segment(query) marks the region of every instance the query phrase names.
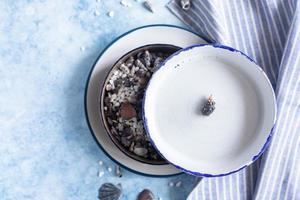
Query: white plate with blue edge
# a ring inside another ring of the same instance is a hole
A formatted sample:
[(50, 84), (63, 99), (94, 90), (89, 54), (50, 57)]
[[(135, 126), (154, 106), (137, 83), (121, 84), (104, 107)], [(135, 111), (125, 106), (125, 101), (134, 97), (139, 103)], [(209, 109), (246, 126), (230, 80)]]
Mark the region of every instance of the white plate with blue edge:
[[(270, 141), (276, 118), (276, 101), (273, 89), (265, 73), (254, 61), (243, 53), (230, 47), (216, 44), (206, 44), (193, 46), (180, 50), (167, 59), (160, 69), (153, 75), (146, 90), (143, 109), (145, 127), (153, 144), (163, 157), (179, 169), (196, 176), (213, 177), (228, 175), (236, 172), (253, 163), (266, 149)], [(204, 105), (210, 95), (215, 103), (215, 110), (208, 116), (202, 113)]]
[(208, 42), (196, 34), (192, 32), (179, 27), (168, 25), (150, 25), (135, 29), (124, 34), (111, 43), (101, 54), (96, 61), (89, 75), (86, 87), (85, 96), (85, 109), (87, 121), (93, 136), (98, 144), (107, 155), (113, 160), (124, 167), (130, 170), (144, 175), (155, 176), (166, 176), (175, 175), (182, 172), (171, 164), (158, 165), (154, 165), (143, 163), (133, 159), (126, 155), (118, 148), (114, 144), (106, 133), (101, 121), (100, 106), (100, 94), (105, 77), (110, 69), (117, 60), (128, 52), (141, 46), (152, 44), (168, 44), (180, 47), (186, 47), (195, 44), (205, 44)]

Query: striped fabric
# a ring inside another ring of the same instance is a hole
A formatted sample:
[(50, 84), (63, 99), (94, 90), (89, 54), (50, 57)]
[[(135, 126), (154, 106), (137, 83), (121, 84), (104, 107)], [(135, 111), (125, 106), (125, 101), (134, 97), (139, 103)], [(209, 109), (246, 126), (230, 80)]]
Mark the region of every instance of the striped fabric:
[(296, 0), (192, 0), (192, 8), (188, 11), (183, 11), (178, 1), (172, 0), (167, 6), (175, 15), (197, 32), (215, 41), (241, 50), (257, 61), (267, 74), (276, 92), (278, 104), (278, 114), (277, 123), (273, 131), (273, 138), (269, 147), (260, 160), (256, 162), (249, 167), (233, 175), (219, 178), (203, 178), (199, 184), (189, 196), (189, 200), (209, 199), (213, 200), (224, 199), (230, 200), (243, 199), (249, 199), (266, 200), (270, 199), (281, 200), (287, 200), (300, 199), (300, 3)]

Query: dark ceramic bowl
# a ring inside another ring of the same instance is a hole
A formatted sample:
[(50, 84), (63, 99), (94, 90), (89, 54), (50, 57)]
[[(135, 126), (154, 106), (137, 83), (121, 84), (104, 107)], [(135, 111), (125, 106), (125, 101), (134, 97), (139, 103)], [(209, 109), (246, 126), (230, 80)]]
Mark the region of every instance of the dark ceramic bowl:
[(108, 74), (102, 87), (100, 102), (100, 111), (103, 124), (106, 130), (106, 132), (115, 145), (125, 154), (130, 157), (140, 162), (150, 164), (156, 165), (160, 165), (167, 164), (167, 161), (163, 160), (150, 160), (136, 155), (125, 148), (114, 136), (110, 131), (110, 127), (108, 123), (107, 118), (105, 115), (104, 109), (104, 100), (106, 92), (105, 88), (108, 82), (116, 69), (123, 63), (131, 56), (134, 56), (140, 52), (143, 51), (147, 50), (151, 52), (158, 52), (172, 54), (182, 48), (176, 46), (165, 44), (151, 44), (149, 45), (143, 46), (135, 49), (122, 56), (112, 67), (108, 73)]

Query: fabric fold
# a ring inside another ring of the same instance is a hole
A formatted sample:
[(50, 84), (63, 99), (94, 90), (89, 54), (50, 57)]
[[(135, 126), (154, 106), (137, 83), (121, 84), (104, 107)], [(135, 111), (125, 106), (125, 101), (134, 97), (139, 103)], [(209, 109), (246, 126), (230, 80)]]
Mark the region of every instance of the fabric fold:
[(300, 51), (300, 9), (298, 0), (229, 0), (192, 0), (191, 10), (185, 11), (180, 8), (180, 0), (171, 0), (167, 6), (169, 10), (192, 29), (212, 41), (231, 46), (244, 52), (251, 57), (261, 66), (268, 76), (276, 93), (278, 106), (277, 121), (273, 131), (273, 136), (271, 144), (260, 160), (243, 170), (229, 176), (217, 178), (203, 178), (187, 199), (193, 200), (204, 199), (273, 199), (300, 199)]

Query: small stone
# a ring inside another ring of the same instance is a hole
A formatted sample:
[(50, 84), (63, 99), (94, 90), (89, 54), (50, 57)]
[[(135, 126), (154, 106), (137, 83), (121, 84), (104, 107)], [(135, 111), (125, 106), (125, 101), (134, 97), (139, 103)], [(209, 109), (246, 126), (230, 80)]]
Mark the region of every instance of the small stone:
[(94, 13), (95, 16), (99, 16), (100, 14), (101, 13), (97, 10), (95, 10)]
[(118, 165), (116, 165), (115, 172), (116, 176), (118, 177), (122, 177), (122, 171), (120, 166)]
[(159, 68), (163, 61), (164, 60), (160, 57), (157, 57), (154, 62), (153, 65), (153, 69), (156, 70)]
[(149, 0), (146, 0), (143, 5), (145, 5), (143, 6), (151, 12), (154, 13), (154, 9), (152, 5), (152, 2), (151, 4)]
[(106, 169), (110, 172), (112, 172), (112, 168), (110, 167), (109, 167)]
[(98, 162), (101, 167), (103, 165), (103, 161), (99, 160), (101, 161)]
[(191, 4), (190, 0), (182, 0), (180, 1), (182, 9), (187, 11), (188, 10), (190, 9), (191, 5)]
[(174, 183), (173, 182), (169, 182), (169, 186), (172, 187), (174, 186)]
[(83, 46), (81, 46), (80, 49), (82, 52), (85, 51), (86, 48)]
[(135, 108), (128, 102), (124, 102), (126, 103), (122, 103), (120, 109), (120, 115), (123, 119), (127, 120), (137, 116), (137, 114)]
[(134, 61), (134, 57), (132, 56), (131, 56), (125, 61), (125, 65), (129, 67), (133, 65)]
[(142, 69), (146, 71), (148, 71), (148, 67), (147, 69), (146, 66), (140, 61), (142, 60), (137, 59), (135, 62), (136, 67), (140, 69)]
[(133, 130), (129, 127), (125, 127), (123, 131), (123, 134), (125, 137), (132, 136), (133, 132)]
[(113, 88), (114, 87), (110, 84), (108, 84), (107, 83), (106, 88), (107, 91), (111, 91)]
[(102, 177), (105, 173), (103, 171), (99, 171), (98, 173), (98, 177)]
[(114, 16), (114, 11), (110, 11), (106, 14), (111, 18), (115, 17)]
[(151, 64), (152, 57), (149, 51), (147, 50), (146, 50), (143, 55), (144, 62), (146, 67), (149, 68)]
[(147, 78), (145, 77), (141, 77), (139, 80), (139, 82), (141, 86), (145, 86), (148, 82)]
[(130, 152), (133, 152), (134, 148), (134, 144), (136, 143), (132, 142), (129, 149)]
[(127, 7), (131, 7), (132, 6), (131, 3), (126, 0), (121, 0), (120, 3), (121, 5)]
[(145, 189), (139, 193), (137, 200), (154, 200), (155, 198), (153, 193), (148, 189)]
[(125, 147), (129, 147), (131, 143), (131, 142), (127, 137), (123, 136), (122, 138), (121, 136), (121, 142)]
[(148, 152), (149, 151), (145, 148), (141, 147), (134, 147), (133, 152), (137, 155), (143, 157), (145, 157)]
[(183, 182), (179, 181), (175, 184), (176, 187), (180, 187), (182, 183)]

